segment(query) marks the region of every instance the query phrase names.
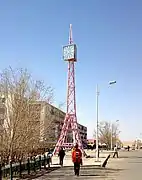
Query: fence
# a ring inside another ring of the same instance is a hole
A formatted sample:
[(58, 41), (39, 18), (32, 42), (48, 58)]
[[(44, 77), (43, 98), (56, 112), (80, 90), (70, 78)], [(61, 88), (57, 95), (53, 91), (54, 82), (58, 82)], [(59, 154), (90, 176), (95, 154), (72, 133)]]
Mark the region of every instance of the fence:
[(10, 162), (10, 164), (6, 165), (4, 165), (0, 164), (0, 180), (2, 180), (4, 178), (10, 178), (10, 180), (13, 180), (14, 176), (15, 177), (23, 178), (21, 177), (25, 175), (30, 175), (31, 172), (36, 172), (38, 170), (42, 171), (41, 170), (42, 166), (46, 169), (47, 164), (49, 168), (50, 164), (50, 160), (51, 160), (49, 156), (44, 155), (42, 156), (38, 156), (38, 158), (33, 157), (32, 159), (28, 158), (27, 160), (22, 162), (22, 161), (17, 162), (19, 163), (14, 163)]

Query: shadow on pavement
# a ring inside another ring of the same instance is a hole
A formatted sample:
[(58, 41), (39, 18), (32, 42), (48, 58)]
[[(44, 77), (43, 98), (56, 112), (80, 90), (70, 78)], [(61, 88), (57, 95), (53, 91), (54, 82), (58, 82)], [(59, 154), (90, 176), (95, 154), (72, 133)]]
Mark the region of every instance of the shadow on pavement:
[(80, 175), (80, 177), (85, 177), (90, 176), (93, 177), (91, 176), (95, 177), (98, 176), (99, 178), (100, 175), (89, 174), (85, 175), (86, 174), (82, 175), (84, 174)]
[(120, 159), (124, 159), (122, 158), (126, 159), (124, 158), (135, 159), (140, 158), (141, 160), (142, 156), (122, 156), (120, 157), (118, 158)]
[[(94, 166), (88, 165), (90, 166), (82, 166), (80, 172), (80, 177), (84, 178), (82, 179), (89, 177), (87, 178), (96, 177), (96, 178), (103, 177), (101, 178), (107, 177), (110, 173), (113, 177), (113, 174), (118, 173), (120, 171), (122, 171), (122, 169), (117, 169), (107, 168), (103, 168)], [(48, 177), (51, 178), (61, 177), (60, 178), (60, 179), (67, 178), (70, 176), (70, 177), (74, 177), (74, 174), (73, 167), (64, 167), (60, 169), (58, 169), (58, 170), (51, 173), (50, 173)]]
[(140, 162), (135, 161), (133, 162), (129, 162), (127, 163), (137, 164), (142, 163), (142, 161)]
[[(122, 169), (118, 169), (108, 168), (97, 167), (93, 165), (85, 165), (87, 166), (82, 166), (80, 172), (80, 178), (83, 179), (94, 179), (103, 178), (103, 179), (109, 176), (114, 177), (116, 176), (114, 175), (118, 173), (123, 170)], [(67, 179), (69, 180), (73, 178), (73, 179), (75, 178), (74, 174), (74, 170), (72, 166), (68, 167), (57, 168), (53, 168), (50, 172), (45, 171), (41, 173), (41, 172), (29, 177), (27, 177), (27, 179), (44, 180), (50, 179), (59, 180), (57, 179), (63, 180)]]
[(46, 174), (48, 174), (52, 172), (53, 171), (55, 171), (59, 169), (61, 167), (53, 167), (49, 168), (47, 170), (43, 169), (41, 170), (43, 171), (37, 171), (36, 173), (32, 172), (30, 175), (26, 174), (22, 174), (22, 178), (20, 179), (29, 179), (27, 180), (38, 178), (44, 176)]

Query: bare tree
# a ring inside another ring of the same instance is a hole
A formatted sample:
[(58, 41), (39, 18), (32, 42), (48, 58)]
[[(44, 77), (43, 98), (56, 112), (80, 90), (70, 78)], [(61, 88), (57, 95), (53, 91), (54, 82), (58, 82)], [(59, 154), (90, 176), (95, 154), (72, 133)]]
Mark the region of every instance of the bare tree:
[[(118, 124), (114, 123), (115, 124), (111, 124), (110, 122), (105, 121), (101, 121), (99, 124), (98, 130), (99, 138), (99, 142), (103, 144), (104, 143), (106, 144), (109, 149), (111, 146), (111, 137), (112, 135), (112, 140), (113, 146), (116, 145), (117, 142), (119, 142), (119, 133), (120, 133)], [(95, 134), (96, 134), (95, 132), (94, 136), (95, 138)]]
[[(0, 73), (0, 94), (1, 100), (0, 104), (5, 111), (2, 118), (0, 115), (1, 128), (0, 135), (1, 153), (8, 154), (12, 159), (12, 156), (19, 154), (19, 155), (30, 152), (34, 149), (38, 148), (41, 135), (41, 130), (43, 125), (40, 120), (41, 110), (42, 106), (41, 101), (51, 103), (53, 99), (53, 90), (50, 86), (46, 87), (42, 81), (34, 81), (31, 76), (26, 69), (13, 69), (10, 67), (4, 70)], [(0, 114), (2, 114), (1, 111), (2, 107), (0, 110)]]

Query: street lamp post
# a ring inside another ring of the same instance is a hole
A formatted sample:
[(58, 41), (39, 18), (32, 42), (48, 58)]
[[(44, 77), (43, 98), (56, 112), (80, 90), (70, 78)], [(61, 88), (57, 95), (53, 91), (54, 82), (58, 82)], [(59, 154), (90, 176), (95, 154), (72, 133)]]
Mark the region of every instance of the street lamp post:
[(111, 123), (111, 150), (113, 150), (113, 123)]
[[(96, 86), (96, 161), (99, 161), (99, 139), (98, 134), (99, 120), (99, 93), (100, 95), (99, 89), (97, 84)], [(117, 81), (110, 81), (109, 84), (110, 86), (117, 83), (115, 82)]]
[(99, 114), (99, 105), (98, 107), (99, 103), (99, 95), (98, 84), (96, 87), (96, 161), (100, 160), (99, 159), (99, 145), (98, 132), (98, 128)]
[[(111, 150), (113, 150), (113, 123), (111, 123)], [(116, 120), (116, 123), (120, 121), (118, 120)]]

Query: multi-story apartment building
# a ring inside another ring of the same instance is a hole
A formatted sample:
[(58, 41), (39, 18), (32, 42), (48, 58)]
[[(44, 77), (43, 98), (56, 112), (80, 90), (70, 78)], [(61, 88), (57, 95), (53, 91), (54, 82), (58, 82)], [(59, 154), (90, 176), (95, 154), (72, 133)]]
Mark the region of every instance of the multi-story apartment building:
[(82, 141), (82, 142), (86, 144), (87, 142), (87, 127), (80, 124), (78, 124), (78, 126), (80, 134)]
[[(65, 116), (65, 112), (51, 105), (46, 102), (40, 101), (41, 102), (36, 102), (30, 105), (34, 108), (32, 109), (33, 113), (36, 111), (37, 111), (36, 113), (40, 114), (40, 118), (38, 115), (38, 120), (40, 123), (40, 137), (41, 141), (43, 141), (49, 143), (56, 144), (57, 141), (60, 135), (61, 131), (64, 121)], [(78, 124), (78, 126), (81, 138), (83, 143), (87, 143), (87, 127), (84, 126), (80, 124)], [(67, 139), (68, 142), (72, 142), (72, 133), (73, 132), (69, 131)], [(36, 108), (38, 105), (38, 109)]]
[[(40, 137), (40, 141), (49, 144), (56, 144), (57, 141), (60, 135), (63, 124), (63, 123), (65, 116), (65, 112), (51, 105), (46, 102), (42, 101), (38, 101), (34, 102), (30, 102), (28, 108), (30, 118), (27, 120), (30, 121), (30, 127), (31, 127), (35, 128), (36, 132), (37, 134), (38, 132), (38, 137)], [(4, 118), (7, 119), (8, 119), (8, 111), (5, 109), (11, 106), (9, 105), (12, 103), (8, 103), (6, 102), (11, 102), (4, 99), (5, 101), (0, 103), (0, 133), (2, 133), (2, 127), (4, 123)], [(86, 143), (87, 141), (87, 127), (84, 126), (80, 124), (78, 124), (78, 126), (81, 138), (83, 143)], [(68, 138), (68, 142), (72, 142), (72, 134), (70, 131), (68, 134), (67, 140)], [(5, 121), (5, 128), (6, 126), (6, 122), (8, 121)], [(3, 117), (5, 116), (6, 113), (7, 115), (7, 117)], [(6, 111), (7, 113), (3, 112)]]

